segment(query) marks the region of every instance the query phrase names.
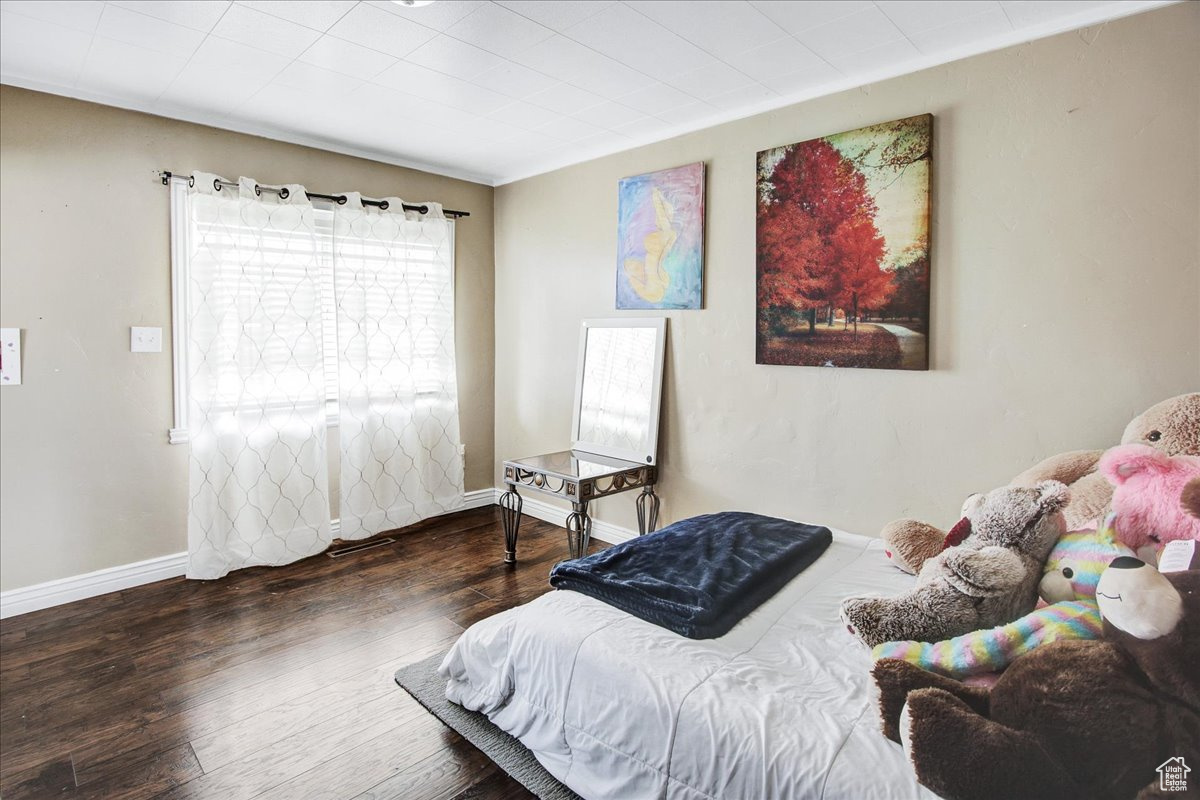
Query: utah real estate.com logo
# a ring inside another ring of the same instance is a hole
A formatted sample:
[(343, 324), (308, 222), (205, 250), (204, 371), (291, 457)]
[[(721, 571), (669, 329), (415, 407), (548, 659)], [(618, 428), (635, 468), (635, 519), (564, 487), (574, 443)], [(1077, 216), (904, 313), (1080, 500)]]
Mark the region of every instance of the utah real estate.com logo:
[(1178, 756), (1169, 759), (1157, 768), (1160, 778), (1160, 791), (1187, 791), (1188, 785), (1187, 775), (1192, 770), (1186, 764), (1182, 756)]

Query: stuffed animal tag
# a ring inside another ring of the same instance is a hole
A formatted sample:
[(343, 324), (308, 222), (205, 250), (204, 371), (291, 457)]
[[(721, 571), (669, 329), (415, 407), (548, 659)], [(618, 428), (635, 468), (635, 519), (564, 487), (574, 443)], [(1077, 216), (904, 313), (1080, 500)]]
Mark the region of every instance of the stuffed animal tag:
[(1163, 548), (1159, 558), (1158, 567), (1160, 573), (1165, 573), (1186, 571), (1190, 568), (1197, 549), (1195, 540), (1176, 540), (1167, 543)]

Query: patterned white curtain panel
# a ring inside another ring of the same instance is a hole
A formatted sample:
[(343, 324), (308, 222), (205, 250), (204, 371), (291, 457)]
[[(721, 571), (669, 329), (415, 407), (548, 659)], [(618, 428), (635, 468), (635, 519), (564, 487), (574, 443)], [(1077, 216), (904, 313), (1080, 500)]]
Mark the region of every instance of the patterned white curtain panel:
[(331, 540), (321, 301), (321, 261), (313, 208), (301, 186), (289, 186), (286, 196), (258, 190), (255, 181), (243, 177), (236, 187), (217, 188), (216, 176), (197, 173), (188, 197), (187, 374), (190, 451), (187, 577), (211, 579), (247, 566), (285, 564), (325, 550)]
[(340, 456), (340, 538), (358, 539), (463, 507), (464, 491), (454, 347), (454, 230), (437, 203), (426, 203), (428, 214), (404, 213), (402, 200), (388, 197), (388, 210), (363, 206), (359, 195), (350, 192), (345, 203), (335, 207), (333, 229), (338, 355), (338, 401)]

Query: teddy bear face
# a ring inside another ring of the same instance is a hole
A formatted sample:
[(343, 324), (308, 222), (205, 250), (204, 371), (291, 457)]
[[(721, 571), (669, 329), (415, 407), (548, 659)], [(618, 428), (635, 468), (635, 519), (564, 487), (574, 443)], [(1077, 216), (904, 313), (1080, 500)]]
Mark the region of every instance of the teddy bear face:
[(1185, 455), (1169, 456), (1147, 445), (1129, 444), (1110, 448), (1099, 461), (1098, 470), (1114, 486), (1112, 507), (1118, 516), (1117, 527), (1123, 542), (1136, 549), (1157, 547), (1162, 543), (1180, 539), (1200, 540), (1200, 519), (1189, 514), (1182, 495), (1190, 482), (1200, 480), (1200, 457)]
[(1175, 629), (1183, 615), (1182, 597), (1169, 580), (1153, 567), (1134, 557), (1123, 556), (1114, 560), (1103, 574), (1097, 586), (1097, 601), (1103, 619), (1117, 630), (1143, 640), (1153, 640), (1168, 635)]
[(1133, 555), (1132, 551), (1117, 541), (1113, 514), (1109, 516), (1097, 531), (1087, 530), (1069, 532), (1060, 537), (1047, 560), (1043, 576), (1039, 585), (1039, 595), (1047, 603), (1053, 603), (1095, 599), (1097, 584), (1105, 568), (1118, 556)]
[(1045, 481), (1033, 487), (1003, 487), (968, 498), (963, 509), (965, 518), (970, 521), (970, 537), (981, 545), (994, 545), (1021, 550), (1026, 542), (1044, 540), (1045, 528), (1061, 526), (1061, 515), (1057, 514), (1068, 501), (1068, 489), (1058, 481)]
[(1138, 443), (1148, 445), (1169, 456), (1182, 455), (1200, 455), (1200, 393), (1192, 393), (1171, 398), (1155, 405), (1131, 421), (1125, 429), (1121, 442), (1125, 444)]

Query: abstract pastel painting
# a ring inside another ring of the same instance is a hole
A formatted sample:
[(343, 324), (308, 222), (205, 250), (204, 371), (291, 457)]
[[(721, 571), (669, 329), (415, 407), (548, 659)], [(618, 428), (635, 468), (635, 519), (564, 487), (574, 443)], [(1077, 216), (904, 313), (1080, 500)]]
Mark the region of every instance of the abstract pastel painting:
[(757, 166), (757, 364), (928, 370), (930, 251), (930, 182), (932, 155), (932, 115), (925, 114), (759, 152)]
[(619, 184), (618, 211), (618, 259), (616, 285), (616, 309), (700, 309), (703, 301), (703, 259), (705, 204), (705, 164), (701, 162), (622, 179)]

